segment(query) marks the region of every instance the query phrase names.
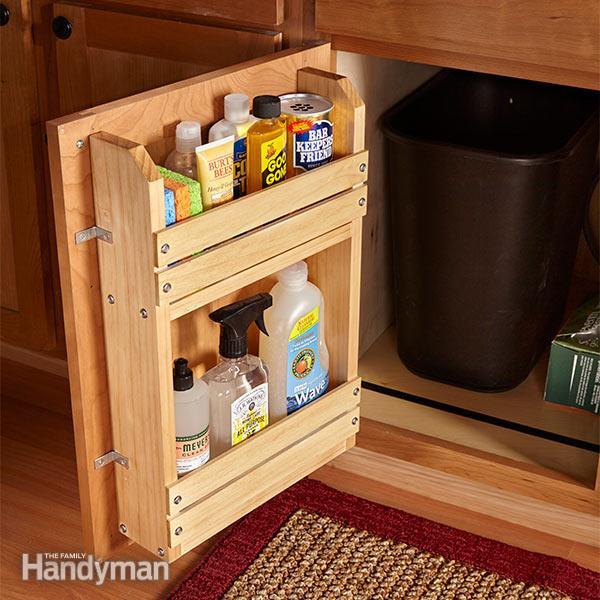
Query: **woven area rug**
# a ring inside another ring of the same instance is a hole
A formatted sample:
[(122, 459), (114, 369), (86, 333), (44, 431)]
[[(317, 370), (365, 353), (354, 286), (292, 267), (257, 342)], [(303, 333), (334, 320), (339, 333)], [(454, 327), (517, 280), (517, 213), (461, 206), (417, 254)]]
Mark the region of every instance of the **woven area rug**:
[(311, 480), (303, 480), (242, 519), (170, 596), (170, 600), (307, 600), (326, 599), (379, 600), (388, 599), (459, 600), (482, 599), (507, 600), (598, 600), (600, 596), (600, 580), (598, 575), (569, 561), (523, 550), (462, 531), (343, 493)]

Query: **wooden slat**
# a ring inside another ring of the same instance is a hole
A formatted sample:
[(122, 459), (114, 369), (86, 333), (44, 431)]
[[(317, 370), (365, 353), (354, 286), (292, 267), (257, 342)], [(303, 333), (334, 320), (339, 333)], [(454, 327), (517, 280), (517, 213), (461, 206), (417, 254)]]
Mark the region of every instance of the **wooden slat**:
[(88, 46), (118, 52), (136, 54), (179, 62), (193, 63), (201, 67), (219, 68), (275, 52), (281, 49), (281, 33), (240, 30), (223, 27), (214, 27), (162, 18), (154, 18), (111, 11), (90, 9), (85, 8), (85, 26)]
[[(113, 243), (99, 243), (99, 258), (108, 380), (114, 449), (130, 459), (129, 470), (118, 466), (115, 471), (119, 521), (127, 526), (126, 535), (154, 553), (167, 546), (166, 531), (161, 520), (167, 509), (163, 491), (165, 484), (176, 479), (175, 432), (172, 390), (170, 320), (167, 309), (154, 307), (153, 301), (153, 251), (151, 243), (151, 233), (164, 226), (164, 212), (151, 210), (163, 196), (162, 179), (144, 147), (105, 133), (98, 133), (90, 139), (97, 226), (113, 231)], [(115, 298), (113, 302), (106, 301), (110, 293)]]
[(277, 222), (220, 245), (176, 266), (156, 274), (157, 303), (164, 304), (177, 300), (200, 289), (238, 273), (256, 264), (323, 234), (364, 215), (366, 211), (366, 204), (360, 206), (359, 199), (366, 198), (367, 188), (363, 185)]
[(332, 34), (335, 49), (376, 54), (415, 62), (487, 72), (598, 89), (600, 82), (600, 9), (596, 0), (540, 0), (536, 1), (508, 0), (500, 7), (495, 0), (457, 0), (451, 4), (436, 0), (416, 0), (412, 2), (398, 2), (394, 0), (376, 0), (368, 3), (363, 0), (316, 0), (316, 30)]
[(176, 302), (171, 305), (170, 314), (172, 320), (179, 318), (216, 300), (243, 288), (292, 264), (325, 250), (350, 238), (352, 231), (352, 225), (347, 224), (328, 233), (275, 256), (270, 259), (196, 292)]
[[(249, 512), (281, 491), (318, 468), (346, 450), (346, 440), (357, 433), (359, 411), (357, 407), (251, 471), (197, 504), (169, 520), (171, 547), (181, 545), (181, 554), (185, 552)], [(183, 528), (180, 535), (175, 535), (175, 531), (179, 527)]]
[(579, 512), (548, 502), (538, 500), (515, 493), (499, 490), (491, 485), (483, 484), (470, 479), (451, 475), (425, 466), (379, 454), (375, 452), (358, 447), (339, 457), (332, 463), (335, 468), (354, 473), (363, 474), (376, 481), (392, 485), (401, 489), (418, 490), (419, 494), (427, 498), (437, 499), (443, 498), (444, 502), (461, 507), (468, 506), (471, 510), (503, 519), (511, 523), (528, 526), (535, 530), (593, 546), (599, 546), (598, 533), (600, 522), (599, 516)]
[[(598, 514), (598, 498), (593, 489), (587, 488), (571, 478), (552, 470), (496, 455), (492, 453), (467, 447), (462, 445), (369, 419), (363, 418), (359, 446), (376, 453), (437, 470), (450, 476), (463, 477), (504, 491), (529, 497), (568, 508), (581, 513)], [(370, 395), (370, 391), (364, 390), (365, 397)], [(395, 400), (387, 398), (388, 403)]]
[(105, 4), (112, 7), (126, 7), (132, 11), (140, 7), (175, 15), (194, 15), (215, 20), (221, 19), (240, 23), (256, 25), (266, 27), (272, 27), (282, 24), (284, 19), (284, 0), (254, 0), (250, 5), (243, 0), (229, 0), (225, 2), (218, 0), (108, 0)]
[[(249, 231), (259, 226), (316, 203), (366, 181), (368, 170), (360, 171), (360, 164), (368, 165), (368, 151), (362, 151), (335, 161), (316, 170), (304, 173), (280, 184), (249, 195), (238, 200), (213, 209), (156, 233), (156, 265), (161, 267)], [(165, 254), (160, 251), (164, 244), (169, 245), (169, 251)]]
[[(209, 124), (222, 116), (222, 107), (213, 100), (235, 90), (250, 95), (268, 93), (284, 93), (295, 88), (298, 69), (307, 66), (328, 69), (330, 64), (330, 47), (326, 44), (317, 47), (283, 52), (275, 57), (264, 58), (145, 93), (52, 121), (48, 125), (48, 142), (66, 330), (71, 396), (76, 444), (78, 449), (78, 470), (84, 526), (84, 549), (104, 558), (125, 539), (118, 534), (113, 466), (98, 471), (93, 469), (93, 459), (112, 449), (112, 436), (108, 400), (103, 327), (99, 316), (102, 312), (96, 242), (74, 245), (75, 233), (95, 224), (88, 136), (92, 133), (103, 130), (135, 140), (145, 145), (154, 144), (154, 160), (162, 152), (162, 159), (173, 143), (163, 141), (166, 127), (174, 136), (174, 125), (181, 119), (197, 119)], [(87, 145), (79, 150), (75, 144), (80, 139)]]
[[(186, 508), (240, 477), (250, 473), (250, 471), (306, 437), (330, 422), (355, 408), (360, 400), (360, 394), (354, 394), (354, 390), (360, 390), (360, 379), (357, 378), (331, 391), (321, 398), (282, 420), (268, 427), (239, 446), (235, 447), (208, 463), (200, 469), (188, 474), (167, 487), (169, 514), (176, 515)], [(175, 504), (173, 499), (179, 495), (181, 499), (179, 504)]]

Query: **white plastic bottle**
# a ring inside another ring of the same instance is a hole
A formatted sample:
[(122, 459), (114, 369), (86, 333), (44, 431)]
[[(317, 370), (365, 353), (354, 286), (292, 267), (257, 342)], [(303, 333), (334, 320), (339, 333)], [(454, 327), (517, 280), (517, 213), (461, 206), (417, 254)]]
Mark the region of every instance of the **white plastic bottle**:
[(307, 265), (303, 260), (284, 269), (277, 274), (278, 282), (271, 291), (273, 307), (265, 311), (264, 317), (268, 335), (260, 334), (259, 354), (269, 370), (269, 400), (272, 418), (276, 420), (284, 417), (324, 394), (327, 390), (329, 383), (329, 356), (324, 337), (324, 301), (321, 291), (307, 280), (308, 272)]
[(257, 119), (250, 114), (250, 98), (244, 94), (233, 93), (225, 96), (224, 101), (224, 118), (213, 125), (209, 131), (209, 143), (233, 135), (235, 139), (234, 144), (234, 198), (238, 198), (246, 194), (246, 159), (247, 151), (246, 142), (248, 129)]
[(199, 379), (195, 379), (186, 359), (180, 357), (174, 361), (173, 378), (175, 410), (176, 444), (176, 466), (178, 475), (184, 474), (201, 466), (208, 461), (210, 456), (209, 405), (209, 390), (207, 384)]
[(168, 155), (164, 166), (168, 169), (186, 176), (197, 181), (197, 162), (195, 148), (201, 145), (201, 126), (199, 122), (193, 121), (181, 121), (176, 128), (176, 148)]

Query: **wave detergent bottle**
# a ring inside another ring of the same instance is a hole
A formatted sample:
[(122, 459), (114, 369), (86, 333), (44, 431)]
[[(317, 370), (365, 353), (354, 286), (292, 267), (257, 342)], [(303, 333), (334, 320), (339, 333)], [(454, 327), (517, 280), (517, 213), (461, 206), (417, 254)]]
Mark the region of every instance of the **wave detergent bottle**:
[(329, 380), (329, 356), (324, 337), (324, 301), (321, 291), (307, 280), (308, 270), (306, 262), (302, 261), (284, 269), (277, 274), (278, 282), (271, 291), (273, 307), (265, 311), (264, 317), (269, 336), (260, 335), (259, 355), (269, 370), (269, 397), (271, 420), (278, 420), (295, 411), (324, 394), (328, 390)]

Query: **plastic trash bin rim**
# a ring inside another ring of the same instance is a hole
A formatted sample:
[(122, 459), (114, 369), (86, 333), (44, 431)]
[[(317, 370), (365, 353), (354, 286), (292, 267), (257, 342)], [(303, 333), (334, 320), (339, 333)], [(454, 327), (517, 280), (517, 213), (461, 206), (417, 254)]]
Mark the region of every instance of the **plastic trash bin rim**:
[(405, 133), (400, 134), (392, 130), (390, 123), (393, 116), (399, 111), (422, 95), (440, 79), (446, 78), (453, 70), (448, 68), (435, 75), (385, 112), (380, 118), (380, 125), (385, 137), (389, 140), (401, 143), (407, 142), (424, 146), (443, 148), (451, 148), (459, 151), (464, 155), (490, 161), (504, 161), (517, 162), (523, 165), (550, 163), (565, 159), (573, 153), (578, 143), (588, 132), (589, 123), (599, 119), (600, 108), (596, 107), (562, 148), (546, 153), (534, 153), (530, 154), (510, 153), (476, 148), (472, 146), (463, 145), (432, 139), (425, 139)]

